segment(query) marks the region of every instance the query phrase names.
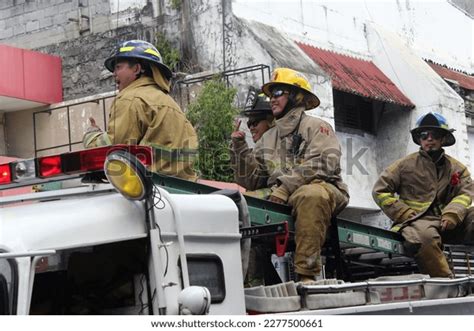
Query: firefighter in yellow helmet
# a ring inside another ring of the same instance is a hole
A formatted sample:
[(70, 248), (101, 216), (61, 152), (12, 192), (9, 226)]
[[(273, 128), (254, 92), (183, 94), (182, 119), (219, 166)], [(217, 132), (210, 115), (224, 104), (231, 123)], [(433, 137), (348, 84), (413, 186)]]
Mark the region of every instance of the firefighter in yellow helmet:
[(445, 118), (440, 113), (427, 113), (419, 118), (415, 127), (411, 132), (413, 141), (420, 146), (420, 150), (397, 161), (384, 170), (373, 189), (373, 196), (375, 201), (394, 224), (392, 230), (400, 232), (405, 240), (404, 245), (408, 254), (413, 255), (421, 272), (428, 274), (433, 277), (449, 277), (453, 276), (443, 251), (443, 243), (474, 244), (474, 209), (471, 204), (474, 196), (474, 185), (468, 169), (461, 163), (444, 152), (443, 146), (450, 146), (455, 143), (454, 130), (449, 128)]
[(276, 68), (270, 82), (263, 85), (262, 90), (270, 99), (270, 104), (275, 120), (275, 126), (271, 128), (260, 138), (245, 165), (240, 165), (239, 172), (247, 174), (246, 189), (255, 190), (267, 187), (271, 188), (271, 193), (268, 199), (274, 202), (291, 205), (296, 219), (296, 234), (295, 270), (302, 282), (312, 281), (321, 269), (320, 253), (332, 217), (346, 206), (349, 198), (347, 187), (342, 181), (340, 163), (341, 149), (337, 138), (330, 124), (318, 118), (306, 115), (304, 111), (317, 107), (320, 101), (312, 91), (309, 82), (300, 72), (287, 68)]
[(83, 144), (87, 148), (113, 144), (134, 144), (152, 146), (155, 154), (155, 161), (149, 170), (187, 179), (193, 180), (197, 177), (192, 167), (198, 147), (196, 132), (178, 105), (169, 94), (172, 72), (163, 62), (159, 51), (150, 43), (140, 40), (131, 40), (119, 44), (105, 61), (105, 67), (113, 73), (119, 92), (111, 106), (107, 132), (103, 132), (96, 124), (94, 119), (90, 118), (91, 124), (83, 138)]

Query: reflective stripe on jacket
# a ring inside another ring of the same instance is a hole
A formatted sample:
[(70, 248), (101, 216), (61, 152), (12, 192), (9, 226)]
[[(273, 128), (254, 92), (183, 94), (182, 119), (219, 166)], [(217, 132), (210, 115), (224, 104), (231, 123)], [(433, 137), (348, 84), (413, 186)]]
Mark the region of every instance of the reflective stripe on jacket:
[[(282, 118), (275, 121), (275, 126), (266, 131), (256, 144), (254, 150), (250, 150), (245, 142), (234, 142), (233, 149), (233, 165), (238, 183), (250, 190), (254, 190), (275, 185), (284, 187), (285, 191), (290, 195), (298, 188), (303, 185), (319, 181), (329, 182), (348, 195), (347, 187), (342, 181), (340, 163), (341, 149), (337, 138), (332, 128), (327, 122), (312, 116), (307, 116), (304, 112), (304, 108), (300, 107), (292, 110)], [(296, 133), (301, 134), (301, 142), (292, 153), (293, 138)]]
[[(389, 218), (396, 224), (401, 224), (407, 221), (415, 219), (425, 214), (435, 216), (443, 216), (451, 219), (457, 224), (463, 220), (471, 204), (474, 193), (474, 185), (468, 169), (458, 161), (443, 152), (444, 164), (437, 170), (435, 164), (425, 151), (421, 150), (397, 161), (384, 170), (374, 186), (373, 193), (374, 200)], [(413, 214), (417, 216), (410, 217)]]
[(151, 77), (141, 77), (133, 82), (119, 93), (111, 106), (107, 132), (89, 132), (84, 135), (83, 142), (86, 148), (95, 147), (112, 144), (133, 144), (153, 146), (155, 159), (150, 171), (162, 173), (187, 179), (193, 180), (197, 177), (192, 167), (197, 152), (198, 142), (196, 132), (177, 104), (171, 97), (160, 90)]

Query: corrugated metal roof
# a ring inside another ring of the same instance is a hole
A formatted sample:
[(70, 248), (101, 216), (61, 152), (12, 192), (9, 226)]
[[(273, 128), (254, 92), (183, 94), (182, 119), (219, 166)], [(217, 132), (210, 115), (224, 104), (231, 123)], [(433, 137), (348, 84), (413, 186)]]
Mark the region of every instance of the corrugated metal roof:
[(459, 86), (470, 90), (474, 90), (474, 76), (472, 76), (459, 72), (453, 70), (431, 62), (427, 61), (427, 62), (431, 67), (436, 72), (443, 78), (448, 80), (457, 82)]
[(305, 44), (297, 42), (300, 48), (324, 70), (331, 76), (333, 84), (333, 88), (339, 90), (369, 98), (401, 105), (407, 107), (414, 107), (414, 105), (395, 85), (381, 70), (377, 68), (373, 62), (352, 57), (325, 50)]

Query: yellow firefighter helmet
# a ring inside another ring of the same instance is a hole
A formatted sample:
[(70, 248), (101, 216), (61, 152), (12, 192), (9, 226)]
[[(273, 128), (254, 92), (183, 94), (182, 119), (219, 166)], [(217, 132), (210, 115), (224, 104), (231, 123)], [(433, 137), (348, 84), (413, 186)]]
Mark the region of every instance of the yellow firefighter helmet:
[(286, 85), (290, 87), (299, 89), (306, 96), (304, 101), (306, 110), (312, 109), (318, 107), (320, 103), (319, 99), (313, 92), (310, 84), (305, 76), (299, 72), (292, 69), (286, 68), (277, 68), (273, 72), (271, 81), (263, 85), (262, 89), (265, 94), (270, 97), (271, 95), (271, 91), (275, 85)]

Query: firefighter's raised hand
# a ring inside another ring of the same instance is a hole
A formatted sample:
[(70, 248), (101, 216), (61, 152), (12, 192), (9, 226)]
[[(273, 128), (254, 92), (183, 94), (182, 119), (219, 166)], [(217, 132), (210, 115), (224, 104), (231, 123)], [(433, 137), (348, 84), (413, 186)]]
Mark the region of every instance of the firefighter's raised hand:
[(93, 117), (89, 117), (90, 125), (87, 130), (86, 132), (88, 133), (91, 132), (102, 131), (98, 125), (96, 123), (94, 118)]
[(245, 132), (241, 131), (240, 130), (241, 121), (240, 119), (236, 119), (235, 122), (234, 132), (232, 132), (231, 137), (233, 139), (237, 140), (241, 140), (245, 139)]
[(92, 127), (94, 127), (99, 128), (97, 124), (96, 123), (95, 119), (93, 117), (89, 117), (90, 125)]

